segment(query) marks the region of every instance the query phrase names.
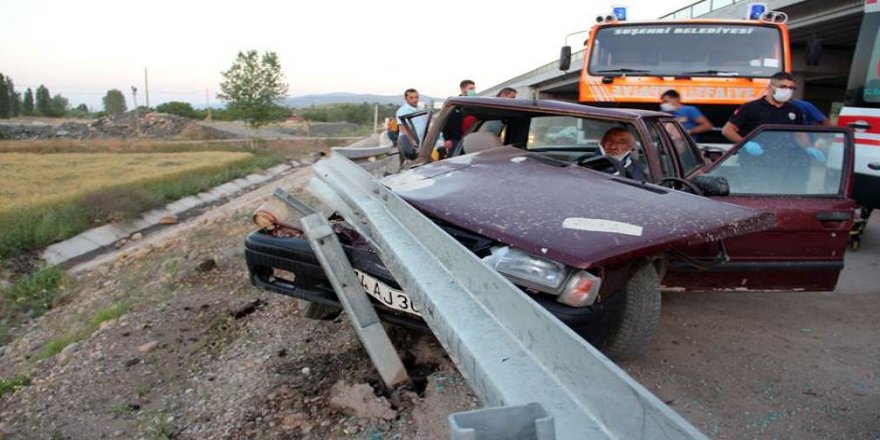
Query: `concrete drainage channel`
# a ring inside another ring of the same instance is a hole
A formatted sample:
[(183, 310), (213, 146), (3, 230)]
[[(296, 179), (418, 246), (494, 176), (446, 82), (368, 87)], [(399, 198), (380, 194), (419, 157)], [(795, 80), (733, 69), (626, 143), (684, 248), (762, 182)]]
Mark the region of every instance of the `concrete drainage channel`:
[[(160, 209), (156, 209), (145, 212), (138, 219), (125, 222), (112, 223), (91, 229), (71, 238), (47, 247), (41, 254), (41, 258), (50, 266), (67, 265), (82, 261), (103, 251), (123, 239), (128, 239), (137, 234), (147, 232), (163, 225), (177, 223), (183, 216), (196, 210), (225, 200), (262, 185), (280, 178), (295, 171), (302, 166), (299, 162), (292, 160), (267, 169), (262, 173), (255, 173), (220, 185), (210, 190), (172, 202)], [(373, 134), (343, 147), (333, 147), (333, 149), (348, 152), (351, 157), (367, 157), (357, 151), (369, 151), (371, 157), (379, 152), (375, 146), (388, 140), (384, 135)], [(384, 166), (392, 162), (387, 159), (369, 164), (372, 171), (384, 171)], [(382, 151), (387, 153), (390, 148), (386, 146)]]

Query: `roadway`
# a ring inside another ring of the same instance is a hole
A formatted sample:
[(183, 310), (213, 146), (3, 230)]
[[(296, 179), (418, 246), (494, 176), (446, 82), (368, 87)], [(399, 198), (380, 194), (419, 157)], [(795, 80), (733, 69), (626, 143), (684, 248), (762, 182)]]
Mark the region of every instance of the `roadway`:
[(695, 293), (669, 292), (664, 294), (660, 329), (643, 357), (621, 364), (628, 372), (711, 438), (876, 438), (880, 432), (880, 343), (880, 328), (877, 324), (880, 307), (880, 217), (874, 215), (858, 252), (847, 251), (845, 269), (835, 292), (753, 292)]

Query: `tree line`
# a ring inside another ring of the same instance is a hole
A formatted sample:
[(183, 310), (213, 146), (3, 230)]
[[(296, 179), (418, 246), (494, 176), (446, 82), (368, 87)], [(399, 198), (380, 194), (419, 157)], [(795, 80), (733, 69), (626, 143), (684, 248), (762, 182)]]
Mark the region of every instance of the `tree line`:
[[(41, 84), (35, 91), (30, 88), (26, 89), (23, 94), (17, 91), (12, 78), (0, 72), (0, 119), (6, 119), (19, 116), (39, 116), (58, 117), (65, 116), (70, 109), (69, 100), (59, 94), (51, 95), (48, 88)], [(74, 110), (87, 110), (84, 104)]]
[[(285, 83), (277, 53), (267, 51), (261, 54), (254, 50), (239, 52), (230, 69), (221, 73), (224, 77), (218, 97), (226, 103), (226, 109), (194, 109), (190, 103), (174, 101), (156, 106), (155, 111), (197, 119), (204, 119), (209, 115), (216, 120), (242, 120), (255, 127), (274, 121), (281, 121), (294, 115), (313, 122), (348, 122), (360, 125), (371, 125), (374, 117), (374, 104), (364, 102), (360, 104), (334, 104), (302, 109), (291, 109), (281, 105), (281, 101), (286, 95), (289, 86)], [(118, 115), (128, 111), (124, 94), (118, 89), (108, 90), (102, 99), (103, 111), (92, 113), (84, 103), (72, 109), (68, 99), (59, 94), (51, 95), (48, 88), (42, 84), (34, 91), (29, 87), (22, 93), (16, 91), (13, 79), (0, 73), (0, 119), (20, 116), (79, 117)], [(398, 106), (390, 104), (381, 104), (378, 109), (380, 121), (394, 116)], [(150, 108), (138, 107), (143, 114), (154, 110)]]

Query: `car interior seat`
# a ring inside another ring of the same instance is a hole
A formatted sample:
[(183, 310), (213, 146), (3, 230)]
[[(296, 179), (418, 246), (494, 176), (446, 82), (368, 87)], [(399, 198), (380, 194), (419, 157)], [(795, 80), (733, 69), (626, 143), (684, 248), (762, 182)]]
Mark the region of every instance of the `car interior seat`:
[(482, 132), (478, 131), (467, 134), (462, 140), (460, 144), (461, 154), (475, 153), (481, 151), (502, 146), (502, 142), (498, 135), (490, 132)]

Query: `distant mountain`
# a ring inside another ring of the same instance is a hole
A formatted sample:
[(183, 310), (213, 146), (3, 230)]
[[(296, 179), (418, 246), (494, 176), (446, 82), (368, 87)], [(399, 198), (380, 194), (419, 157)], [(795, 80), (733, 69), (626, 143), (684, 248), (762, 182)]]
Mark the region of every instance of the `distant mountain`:
[[(369, 103), (388, 104), (403, 105), (404, 99), (402, 95), (386, 95), (343, 93), (327, 93), (325, 94), (316, 94), (291, 97), (283, 101), (283, 105), (295, 108), (302, 108), (332, 104), (348, 104), (352, 103), (356, 104), (365, 102)], [(438, 101), (442, 99), (421, 95), (420, 100), (426, 103), (433, 101)]]

